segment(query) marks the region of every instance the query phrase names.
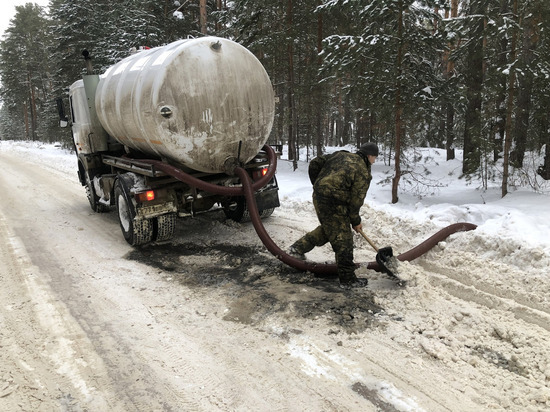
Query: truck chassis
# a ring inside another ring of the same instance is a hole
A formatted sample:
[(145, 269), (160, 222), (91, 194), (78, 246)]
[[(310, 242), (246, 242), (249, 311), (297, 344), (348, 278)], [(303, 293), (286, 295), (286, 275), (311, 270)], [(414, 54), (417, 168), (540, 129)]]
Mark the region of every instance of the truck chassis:
[[(226, 196), (209, 193), (191, 186), (170, 176), (144, 160), (121, 155), (103, 154), (80, 154), (78, 158), (78, 174), (80, 183), (86, 188), (86, 193), (92, 210), (98, 213), (110, 212), (113, 208), (117, 211), (123, 236), (128, 243), (134, 246), (171, 239), (174, 235), (178, 217), (192, 217), (199, 213), (222, 209), (227, 217), (239, 223), (249, 217), (244, 196)], [(275, 175), (267, 185), (255, 192), (255, 196), (262, 219), (268, 217), (279, 204), (277, 183)], [(224, 173), (214, 174), (186, 171), (195, 177), (211, 184), (229, 187), (241, 186), (240, 180), (235, 176), (230, 176)], [(254, 182), (266, 173), (268, 164), (265, 152), (261, 151), (245, 168)]]

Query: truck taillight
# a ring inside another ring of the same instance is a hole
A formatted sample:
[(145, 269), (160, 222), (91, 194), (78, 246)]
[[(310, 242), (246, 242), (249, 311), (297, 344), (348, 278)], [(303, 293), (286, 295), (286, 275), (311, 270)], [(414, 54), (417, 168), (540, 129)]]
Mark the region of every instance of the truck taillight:
[(140, 202), (144, 202), (151, 201), (155, 199), (155, 192), (152, 190), (150, 190), (136, 195), (138, 201)]
[(263, 169), (253, 171), (252, 176), (253, 180), (256, 181), (258, 180), (267, 174), (268, 170), (268, 169), (266, 166), (265, 168), (261, 168)]

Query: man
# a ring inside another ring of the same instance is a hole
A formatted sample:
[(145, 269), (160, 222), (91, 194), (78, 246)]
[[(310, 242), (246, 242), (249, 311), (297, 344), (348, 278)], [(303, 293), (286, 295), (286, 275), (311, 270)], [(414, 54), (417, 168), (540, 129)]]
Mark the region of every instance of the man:
[(353, 237), (351, 227), (357, 232), (362, 229), (361, 218), (358, 213), (362, 205), (372, 179), (371, 170), (371, 165), (375, 162), (379, 152), (377, 145), (373, 143), (367, 143), (360, 147), (357, 153), (352, 153), (345, 151), (339, 151), (332, 154), (320, 156), (312, 160), (308, 172), (313, 185), (313, 202), (320, 224), (317, 228), (305, 235), (291, 246), (289, 253), (295, 257), (305, 260), (305, 254), (317, 246), (322, 246), (329, 241), (335, 253), (339, 280), (342, 288), (363, 287), (367, 285), (367, 279), (358, 279), (355, 274), (355, 265), (353, 261)]

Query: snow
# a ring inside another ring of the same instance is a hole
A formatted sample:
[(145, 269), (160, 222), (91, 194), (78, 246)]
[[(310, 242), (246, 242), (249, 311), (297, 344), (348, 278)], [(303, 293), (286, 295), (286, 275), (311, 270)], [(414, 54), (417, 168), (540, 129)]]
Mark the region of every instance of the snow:
[[(429, 176), (430, 193), (419, 193), (419, 187), (400, 187), (399, 202), (391, 205), (391, 180), (384, 180), (394, 172), (392, 166), (383, 165), (381, 155), (372, 167), (373, 179), (365, 201), (367, 206), (377, 211), (382, 211), (396, 218), (402, 218), (415, 221), (420, 225), (429, 222), (440, 228), (459, 222), (469, 222), (477, 225), (476, 233), (509, 240), (513, 239), (532, 248), (539, 248), (546, 254), (550, 254), (550, 209), (548, 205), (550, 193), (550, 185), (543, 183), (541, 193), (535, 193), (531, 188), (517, 188), (502, 199), (500, 181), (490, 182), (486, 190), (480, 189), (482, 182), (471, 179), (459, 178), (461, 166), (461, 151), (457, 150), (457, 159), (446, 161), (444, 150), (429, 148), (416, 149), (423, 157), (417, 164), (417, 173)], [(61, 148), (60, 143), (48, 144), (36, 142), (0, 141), (0, 150), (23, 152), (47, 166), (76, 176), (76, 158), (72, 152)], [(277, 177), (280, 189), (279, 193), (282, 203), (289, 203), (298, 205), (311, 202), (312, 188), (308, 178), (306, 161), (299, 161), (297, 170), (293, 171), (292, 163), (284, 160), (287, 153), (283, 153), (283, 160), (278, 162)], [(326, 152), (332, 152), (341, 148), (328, 148)], [(307, 158), (304, 151), (300, 158)], [(349, 146), (344, 149), (353, 151)], [(406, 185), (405, 179), (401, 182)]]
[(61, 143), (57, 142), (52, 144), (39, 142), (23, 141), (0, 140), (0, 151), (5, 152), (13, 152), (34, 159), (41, 164), (51, 169), (60, 171), (64, 173), (77, 174), (77, 159), (73, 152), (63, 149)]
[[(373, 328), (364, 333), (336, 336), (319, 329), (319, 322), (310, 321), (311, 330), (305, 328), (306, 320), (300, 320), (300, 329), (306, 331), (292, 336), (287, 343), (287, 352), (300, 366), (304, 375), (318, 380), (358, 385), (353, 391), (367, 398), (374, 391), (390, 410), (421, 411), (423, 406), (419, 399), (411, 396), (409, 385), (387, 377), (380, 369), (368, 369), (358, 361), (392, 359), (383, 367), (391, 375), (400, 377), (405, 369), (412, 382), (429, 376), (441, 377), (436, 389), (446, 388), (453, 410), (473, 410), (469, 405), (483, 405), (485, 409), (540, 410), (550, 403), (550, 348), (548, 334), (548, 269), (550, 262), (548, 184), (539, 181), (537, 192), (527, 187), (514, 188), (504, 199), (500, 195), (500, 182), (460, 178), (461, 152), (457, 150), (457, 159), (446, 162), (445, 151), (432, 148), (419, 148), (415, 150), (416, 162), (409, 168), (431, 185), (420, 185), (412, 179), (402, 178), (398, 204), (391, 204), (391, 186), (392, 166), (384, 164), (383, 155), (373, 166), (373, 180), (361, 212), (365, 231), (373, 233), (376, 240), (403, 248), (413, 246), (443, 227), (459, 222), (469, 222), (478, 225), (475, 231), (454, 235), (431, 250), (421, 266), (403, 261), (403, 267), (415, 282), (405, 289), (388, 288), (385, 277), (369, 273), (369, 289), (375, 297), (375, 303), (385, 309), (375, 317), (385, 327)], [(301, 160), (296, 171), (283, 153), (277, 170), (281, 207), (273, 216), (291, 224), (269, 226), (287, 246), (317, 223), (311, 203), (312, 188), (307, 175), (307, 162)], [(76, 156), (59, 145), (30, 142), (0, 141), (0, 152), (31, 159), (52, 173), (77, 177)], [(272, 317), (265, 329), (282, 336), (295, 326), (284, 315), (280, 321)], [(213, 220), (207, 229), (214, 237), (228, 228)], [(295, 298), (320, 292), (305, 282)], [(312, 260), (325, 259), (332, 253), (327, 249), (307, 254)], [(373, 252), (366, 247), (359, 247), (356, 259), (372, 258)], [(326, 346), (332, 336), (343, 345)], [(58, 367), (63, 367), (68, 351), (59, 360)], [(130, 266), (132, 273), (140, 273), (138, 267)], [(314, 340), (314, 333), (324, 338)], [(124, 242), (121, 235), (114, 240)], [(356, 319), (363, 315), (353, 312)]]
[(432, 95), (432, 88), (430, 86), (426, 86), (426, 87), (422, 89), (422, 91), (430, 95)]
[[(365, 201), (366, 205), (376, 210), (385, 212), (397, 218), (403, 218), (416, 221), (420, 225), (430, 222), (441, 228), (457, 222), (468, 222), (478, 225), (476, 232), (506, 239), (514, 239), (533, 247), (539, 247), (550, 254), (550, 210), (548, 206), (550, 191), (550, 185), (540, 193), (534, 193), (530, 188), (519, 188), (502, 199), (500, 181), (491, 182), (487, 190), (480, 189), (482, 182), (460, 178), (461, 160), (445, 161), (445, 150), (423, 148), (418, 149), (427, 163), (417, 164), (417, 173), (423, 173), (424, 166), (429, 172), (430, 185), (437, 183), (437, 188), (428, 194), (417, 194), (419, 188), (404, 189), (400, 187), (399, 202), (391, 205), (391, 181), (381, 182), (393, 173), (392, 167), (382, 164), (380, 156), (372, 168), (373, 179)], [(305, 202), (311, 200), (312, 188), (307, 176), (307, 162), (300, 162), (297, 170), (292, 172), (292, 165), (287, 162), (279, 162), (277, 175), (283, 204), (285, 200)], [(461, 158), (462, 152), (457, 150), (457, 157)], [(332, 148), (329, 152), (338, 149)]]
[[(391, 180), (386, 178), (393, 173), (392, 166), (383, 164), (381, 155), (372, 167), (373, 179), (365, 201), (365, 206), (379, 212), (384, 212), (397, 220), (402, 219), (416, 222), (420, 227), (428, 223), (437, 229), (459, 222), (467, 222), (477, 225), (476, 234), (480, 237), (486, 236), (491, 239), (501, 239), (539, 250), (542, 255), (550, 255), (550, 210), (548, 206), (550, 190), (550, 186), (543, 183), (539, 194), (528, 188), (518, 188), (509, 192), (503, 199), (501, 195), (500, 181), (491, 182), (485, 190), (480, 189), (482, 183), (473, 179), (459, 178), (461, 164), (460, 160), (445, 161), (445, 150), (424, 148), (416, 150), (422, 154), (422, 160), (417, 163), (417, 173), (429, 176), (430, 188), (409, 186), (404, 178), (401, 182), (398, 204), (391, 204)], [(311, 202), (312, 188), (308, 178), (306, 161), (299, 161), (297, 170), (293, 170), (292, 163), (284, 160), (287, 153), (283, 153), (283, 159), (278, 162), (277, 177), (280, 189), (279, 193), (282, 205), (293, 205), (300, 210), (307, 209)], [(0, 150), (18, 152), (37, 159), (41, 163), (51, 169), (76, 176), (76, 158), (72, 152), (61, 148), (60, 144), (45, 144), (37, 142), (0, 141)], [(329, 153), (340, 148), (328, 148)], [(457, 151), (459, 159), (462, 152)], [(301, 157), (306, 158), (305, 151)], [(352, 151), (351, 147), (345, 149)]]

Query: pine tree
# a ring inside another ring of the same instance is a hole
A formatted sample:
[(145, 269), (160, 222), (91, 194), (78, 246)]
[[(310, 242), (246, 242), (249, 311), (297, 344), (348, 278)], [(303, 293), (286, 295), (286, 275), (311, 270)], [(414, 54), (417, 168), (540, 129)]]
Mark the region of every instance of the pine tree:
[(537, 30), (538, 42), (538, 46), (531, 65), (533, 73), (533, 89), (531, 111), (532, 122), (531, 123), (534, 142), (534, 149), (538, 151), (543, 150), (543, 159), (536, 172), (545, 180), (550, 180), (550, 119), (548, 113), (548, 109), (550, 106), (550, 82), (547, 81), (550, 77), (550, 4), (546, 1), (540, 0), (534, 9), (534, 14), (540, 17), (540, 21), (534, 26)]
[[(223, 13), (223, 24), (227, 29), (221, 33), (242, 44), (254, 53), (264, 65), (271, 78), (278, 100), (275, 124), (270, 139), (273, 143), (285, 141), (289, 143), (289, 160), (299, 160), (299, 147), (305, 145), (308, 149), (314, 140), (320, 142), (325, 121), (321, 117), (321, 112), (326, 104), (323, 98), (323, 88), (319, 83), (318, 70), (320, 62), (318, 55), (320, 47), (319, 30), (322, 25), (322, 16), (314, 13), (320, 0), (286, 0), (282, 2), (268, 2), (260, 0), (240, 0), (231, 3)], [(316, 143), (318, 153), (320, 144)]]
[(409, 145), (406, 140), (407, 130), (414, 130), (420, 114), (421, 122), (425, 124), (425, 116), (433, 107), (437, 87), (441, 82), (437, 53), (441, 40), (434, 29), (434, 23), (439, 21), (440, 17), (427, 7), (427, 2), (420, 2), (409, 0), (376, 0), (368, 3), (331, 0), (325, 2), (321, 9), (328, 11), (345, 11), (350, 20), (349, 31), (331, 35), (325, 39), (325, 68), (334, 72), (338, 76), (351, 82), (352, 88), (359, 91), (359, 95), (364, 96), (362, 101), (357, 101), (355, 110), (359, 110), (375, 119), (377, 140), (395, 151), (395, 172), (392, 188), (392, 203), (398, 202), (398, 187), (400, 179), (405, 172), (401, 170), (401, 151)]
[(0, 44), (0, 75), (2, 79), (2, 101), (6, 107), (5, 111), (13, 117), (12, 121), (2, 123), (7, 129), (3, 130), (3, 135), (9, 137), (13, 136), (33, 140), (47, 138), (48, 125), (43, 123), (47, 120), (42, 119), (40, 115), (50, 102), (51, 83), (46, 46), (48, 39), (47, 21), (42, 8), (30, 3), (23, 6), (16, 6), (16, 13), (7, 30), (5, 38)]

